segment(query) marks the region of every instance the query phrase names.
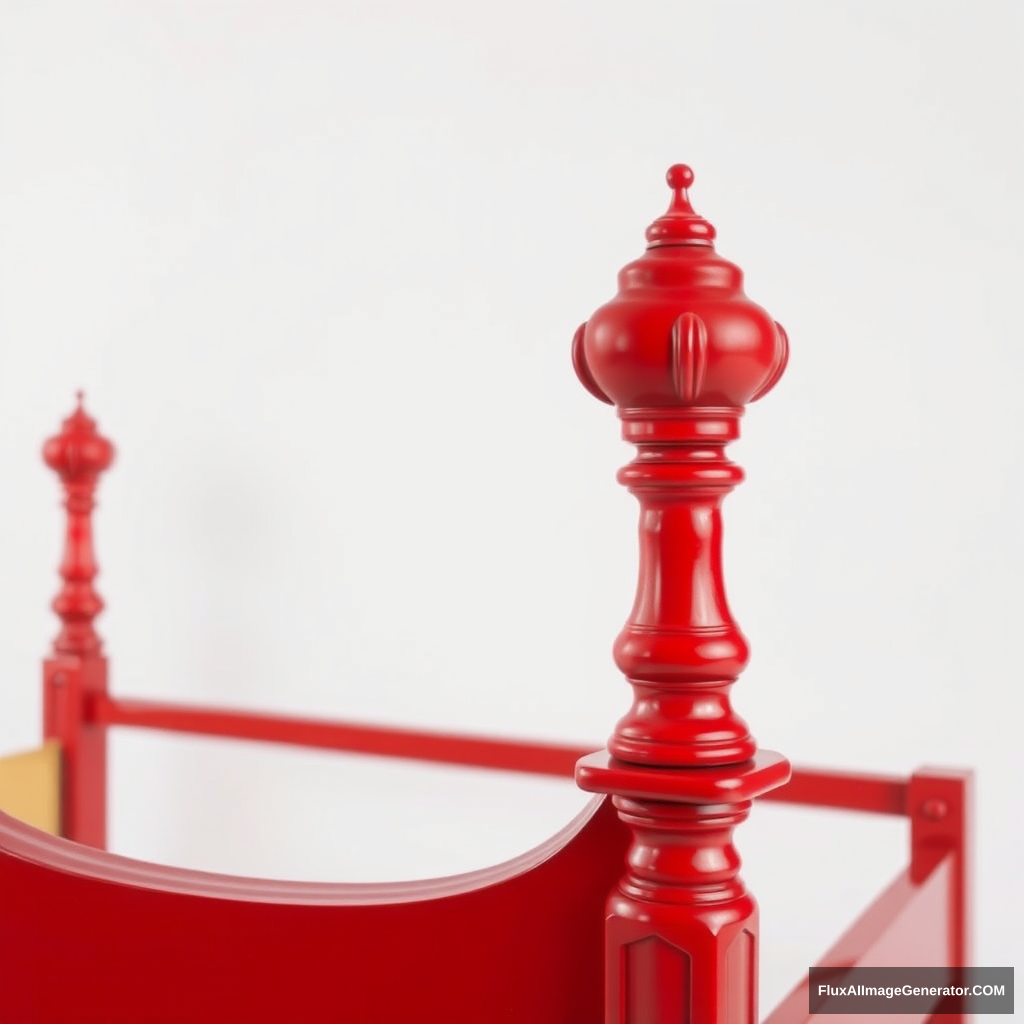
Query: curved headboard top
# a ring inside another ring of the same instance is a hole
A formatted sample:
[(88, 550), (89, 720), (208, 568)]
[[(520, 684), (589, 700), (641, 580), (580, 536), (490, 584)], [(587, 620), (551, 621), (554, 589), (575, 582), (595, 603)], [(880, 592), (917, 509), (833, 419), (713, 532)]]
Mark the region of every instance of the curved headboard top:
[(54, 836), (0, 811), (0, 861), (11, 857), (48, 873), (74, 878), (84, 883), (110, 884), (143, 892), (275, 904), (346, 906), (412, 903), (464, 895), (490, 887), (501, 886), (563, 856), (576, 845), (592, 846), (588, 830), (608, 836), (598, 817), (603, 800), (595, 797), (560, 831), (532, 849), (503, 863), (454, 875), (410, 881), (365, 883), (299, 881), (255, 878), (176, 867), (131, 858)]
[[(600, 1019), (603, 899), (621, 871), (627, 836), (608, 800), (594, 800), (560, 833), (528, 853), (496, 867), (431, 881), (357, 885), (263, 881), (146, 864), (52, 837), (0, 813), (0, 981), (4, 983), (4, 1013), (27, 1022), (69, 1020), (115, 1024), (243, 1020), (359, 1021), (363, 1024), (390, 1024), (402, 1020), (563, 1022)], [(42, 963), (51, 974), (61, 984), (42, 984), (38, 973)]]

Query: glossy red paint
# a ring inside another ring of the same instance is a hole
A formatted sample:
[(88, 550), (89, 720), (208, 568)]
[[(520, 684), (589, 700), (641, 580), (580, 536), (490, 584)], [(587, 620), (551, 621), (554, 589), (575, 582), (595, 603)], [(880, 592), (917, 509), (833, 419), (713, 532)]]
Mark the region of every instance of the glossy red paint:
[(98, 571), (93, 544), (92, 515), (99, 476), (112, 464), (115, 447), (97, 432), (96, 422), (85, 413), (81, 392), (75, 411), (64, 421), (60, 433), (46, 442), (43, 451), (44, 462), (58, 473), (64, 490), (67, 515), (64, 556), (59, 570), (64, 582), (52, 605), (63, 625), (43, 666), (44, 731), (46, 738), (61, 741), (64, 763), (64, 779), (61, 804), (62, 834), (82, 843), (103, 848), (106, 840), (106, 726), (90, 719), (87, 710), (89, 703), (107, 693), (107, 663), (93, 621), (104, 605), (92, 583)]
[[(619, 477), (641, 501), (641, 563), (636, 602), (614, 652), (634, 691), (633, 705), (599, 755), (564, 746), (129, 700), (107, 693), (107, 664), (92, 622), (100, 610), (90, 524), (96, 484), (114, 454), (80, 406), (44, 451), (65, 486), (68, 520), (62, 589), (54, 604), (63, 624), (44, 673), (45, 733), (62, 741), (65, 772), (64, 831), (81, 842), (102, 846), (105, 809), (105, 729), (115, 725), (175, 730), (553, 775), (575, 773), (582, 788), (608, 794), (551, 841), (507, 864), (452, 878), (368, 886), (274, 882), (205, 874), (137, 862), (38, 832), (0, 813), (0, 1024), (247, 1021), (575, 1024), (749, 1023), (756, 1019), (757, 920), (755, 902), (739, 880), (732, 831), (761, 799), (907, 817), (910, 824), (910, 865), (824, 957), (821, 964), (969, 965), (969, 773), (924, 769), (908, 779), (812, 769), (793, 771), (780, 755), (758, 750), (728, 693), (747, 659), (746, 643), (727, 609), (721, 571), (721, 502), (742, 474), (723, 454), (745, 405), (771, 390), (785, 367), (788, 349), (784, 331), (742, 295), (740, 272), (713, 253), (714, 228), (692, 211), (686, 193), (693, 173), (680, 165), (670, 170), (671, 208), (648, 229), (649, 253), (622, 271), (620, 294), (576, 333), (572, 361), (587, 391), (619, 408), (624, 434), (639, 451)], [(808, 1021), (806, 981), (769, 1018), (770, 1024)], [(957, 1006), (932, 1021), (966, 1022)]]
[(763, 794), (761, 800), (900, 816), (907, 815), (908, 783), (904, 778), (857, 772), (798, 768), (794, 767), (790, 781), (782, 787)]
[[(225, 1021), (416, 1020), (473, 1024), (480, 1020), (529, 1020), (589, 1024), (600, 1020), (604, 894), (619, 876), (629, 836), (608, 803), (589, 809), (559, 836), (514, 862), (456, 878), (383, 885), (335, 885), (263, 881), (189, 871), (137, 862), (47, 837), (0, 814), (0, 1019), (32, 1024), (54, 1021)], [(862, 813), (895, 813), (879, 795), (920, 789), (925, 824), (912, 822), (912, 863), (819, 962), (877, 966), (958, 962), (950, 944), (960, 941), (953, 893), (963, 891), (969, 792), (967, 773), (921, 771), (912, 780), (863, 776), (865, 787), (876, 796), (855, 805)], [(816, 771), (798, 772), (772, 798), (813, 806), (834, 806), (832, 783), (840, 794), (857, 776)], [(770, 1024), (810, 1021), (805, 978), (767, 1019)], [(657, 945), (646, 965), (664, 974), (671, 961)], [(704, 836), (707, 850), (717, 841), (712, 830)], [(401, 971), (405, 984), (390, 983)], [(937, 793), (946, 810), (931, 802)]]
[[(973, 801), (973, 773), (963, 770), (936, 768), (924, 768), (914, 773), (909, 783), (908, 810), (911, 822), (911, 879), (920, 885), (933, 874), (936, 865), (948, 862), (950, 875), (943, 894), (945, 917), (937, 931), (945, 946), (943, 961), (958, 971), (973, 965), (969, 917), (971, 901), (971, 848)], [(951, 1000), (932, 1019), (933, 1024), (968, 1024), (970, 1017), (956, 1000)]]
[(383, 885), (338, 885), (257, 881), (148, 865), (54, 839), (0, 814), (0, 1020), (7, 1024), (284, 1024), (394, 1024), (417, 1021), (427, 1024), (585, 1024), (601, 1019), (601, 909), (605, 893), (620, 870), (625, 842), (622, 826), (608, 805), (595, 801), (574, 823), (539, 848), (507, 864), (452, 878)]
[[(968, 771), (922, 768), (903, 784), (904, 812), (911, 824), (910, 863), (818, 962), (821, 967), (950, 967), (955, 972), (971, 964), (967, 921), (972, 774)], [(820, 1018), (808, 1013), (808, 980), (806, 976), (766, 1019), (764, 1024), (803, 1024)], [(952, 999), (921, 1016), (900, 1015), (900, 1021), (918, 1020), (930, 1024), (967, 1024), (971, 1018)], [(865, 1018), (866, 1024), (881, 1019), (874, 1016)]]
[[(919, 883), (913, 882), (910, 869), (902, 871), (820, 960), (819, 966), (852, 967), (865, 966), (878, 967), (947, 966), (945, 941), (948, 905), (946, 897), (951, 871), (951, 861), (948, 857), (935, 866), (929, 875)], [(806, 976), (765, 1020), (764, 1024), (800, 1024), (831, 1019), (809, 1013), (808, 980)], [(900, 1015), (900, 1021), (938, 1022), (948, 1019), (927, 1013), (920, 1016)], [(863, 1017), (864, 1024), (870, 1024), (879, 1017)]]
[(633, 705), (609, 739), (607, 754), (582, 759), (575, 776), (582, 789), (609, 794), (633, 836), (626, 873), (609, 896), (606, 912), (606, 1024), (655, 1024), (671, 1018), (708, 1024), (756, 1024), (758, 910), (738, 876), (739, 858), (732, 844), (732, 829), (746, 818), (753, 798), (786, 783), (790, 766), (780, 755), (761, 751), (730, 703), (729, 691), (748, 660), (748, 646), (727, 606), (721, 560), (721, 503), (743, 474), (725, 455), (725, 445), (738, 436), (743, 406), (767, 393), (782, 375), (789, 354), (785, 331), (743, 293), (741, 271), (714, 252), (714, 228), (692, 210), (687, 193), (694, 176), (687, 166), (675, 165), (666, 176), (673, 195), (669, 210), (647, 229), (648, 251), (619, 274), (619, 294), (595, 313), (573, 338), (573, 364), (586, 390), (618, 408), (624, 438), (637, 446), (637, 455), (618, 478), (640, 502), (640, 569), (633, 611), (614, 648), (615, 660), (634, 690)]
[(467, 735), (439, 733), (358, 723), (305, 719), (276, 715), (105, 697), (92, 706), (93, 720), (108, 725), (120, 725), (291, 744), (309, 747), (536, 774), (569, 777), (583, 751), (577, 747)]
[[(558, 777), (574, 777), (577, 767), (586, 781), (589, 763), (605, 761), (605, 754), (592, 754), (587, 747), (544, 743), (526, 739), (500, 739), (495, 737), (400, 728), (363, 722), (303, 718), (267, 713), (105, 696), (86, 703), (86, 721), (90, 723), (277, 743), (336, 751)], [(765, 801), (905, 817), (908, 813), (909, 781), (902, 777), (844, 771), (792, 767), (789, 781), (758, 796)], [(709, 772), (697, 777), (711, 781), (723, 773)]]

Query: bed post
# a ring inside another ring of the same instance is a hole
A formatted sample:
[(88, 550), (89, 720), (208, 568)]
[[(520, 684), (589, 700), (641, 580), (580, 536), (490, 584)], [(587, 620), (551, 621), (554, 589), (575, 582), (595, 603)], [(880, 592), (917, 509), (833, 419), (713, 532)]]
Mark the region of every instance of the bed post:
[(95, 421), (85, 413), (81, 391), (75, 411), (63, 422), (61, 433), (45, 442), (43, 459), (61, 478), (67, 515), (64, 552), (59, 571), (64, 583), (51, 605), (63, 623), (50, 656), (43, 661), (44, 737), (60, 742), (63, 762), (61, 809), (61, 834), (69, 839), (102, 848), (106, 840), (106, 729), (92, 714), (96, 698), (107, 693), (107, 661), (92, 621), (104, 606), (92, 583), (98, 571), (92, 540), (92, 513), (99, 474), (112, 465), (114, 446), (97, 432)]
[[(914, 883), (921, 884), (943, 858), (952, 855), (947, 921), (947, 957), (955, 985), (966, 985), (972, 965), (971, 904), (973, 805), (973, 771), (945, 768), (919, 768), (911, 777), (907, 800), (911, 826), (911, 876)], [(969, 1024), (973, 1017), (957, 998), (948, 998), (929, 1020), (933, 1024)]]
[(616, 663), (634, 689), (633, 706), (616, 727), (606, 751), (580, 759), (576, 775), (582, 789), (609, 795), (632, 836), (624, 875), (606, 904), (606, 1024), (756, 1024), (758, 908), (738, 877), (739, 859), (732, 842), (732, 830), (747, 817), (753, 798), (787, 781), (790, 767), (782, 755), (758, 749), (744, 721), (732, 709), (728, 692), (748, 660), (748, 646), (727, 608), (721, 564), (721, 501), (742, 478), (742, 471), (724, 455), (725, 444), (737, 437), (743, 406), (769, 392), (785, 369), (789, 347), (784, 330), (742, 293), (742, 272), (714, 252), (714, 227), (693, 212), (686, 192), (694, 177), (688, 166), (676, 165), (667, 172), (673, 198), (668, 211), (647, 229), (648, 252), (619, 273), (619, 294), (578, 329), (573, 344), (573, 365), (582, 383), (594, 396), (617, 407), (625, 437), (639, 452), (618, 478), (640, 502), (640, 577), (632, 613), (613, 649)]

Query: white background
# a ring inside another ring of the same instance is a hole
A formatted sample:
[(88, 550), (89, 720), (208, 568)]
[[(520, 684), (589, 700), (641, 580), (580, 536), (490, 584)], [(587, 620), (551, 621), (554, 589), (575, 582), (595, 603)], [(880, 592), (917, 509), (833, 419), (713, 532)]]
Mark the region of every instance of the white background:
[[(97, 527), (107, 643), (116, 693), (600, 744), (630, 700), (609, 651), (632, 602), (636, 509), (613, 475), (628, 458), (613, 412), (587, 395), (570, 372), (569, 343), (576, 326), (613, 294), (616, 270), (642, 250), (644, 227), (666, 207), (665, 167), (681, 159), (695, 167), (694, 205), (719, 228), (719, 251), (745, 268), (748, 292), (788, 328), (794, 355), (784, 382), (748, 414), (733, 452), (749, 479), (726, 504), (727, 575), (733, 611), (753, 644), (753, 660), (733, 696), (761, 742), (800, 763), (905, 773), (925, 763), (978, 769), (976, 962), (1020, 966), (1022, 497), (1021, 18), (1018, 4), (6, 3), (0, 4), (0, 750), (33, 745), (39, 734), (38, 662), (57, 629), (50, 611), (61, 526), (56, 483), (37, 456), (80, 388), (120, 454), (102, 487)], [(473, 868), (521, 852), (564, 823), (586, 798), (567, 783), (118, 731), (113, 741), (112, 847), (154, 860), (253, 874), (344, 879), (413, 877)], [(902, 823), (764, 806), (737, 834), (748, 882), (762, 904), (764, 1010), (773, 1004), (906, 859)]]

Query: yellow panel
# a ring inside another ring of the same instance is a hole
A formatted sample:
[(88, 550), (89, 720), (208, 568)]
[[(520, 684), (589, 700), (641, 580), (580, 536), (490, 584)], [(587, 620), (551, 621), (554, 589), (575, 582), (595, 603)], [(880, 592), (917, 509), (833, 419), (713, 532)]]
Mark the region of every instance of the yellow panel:
[(41, 747), (31, 751), (0, 757), (0, 810), (56, 836), (60, 832), (60, 771), (61, 765), (60, 746), (57, 741), (49, 741)]

